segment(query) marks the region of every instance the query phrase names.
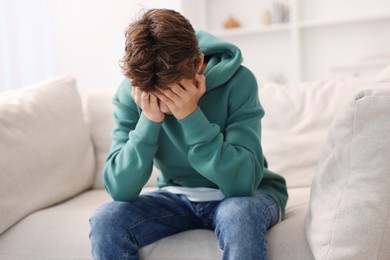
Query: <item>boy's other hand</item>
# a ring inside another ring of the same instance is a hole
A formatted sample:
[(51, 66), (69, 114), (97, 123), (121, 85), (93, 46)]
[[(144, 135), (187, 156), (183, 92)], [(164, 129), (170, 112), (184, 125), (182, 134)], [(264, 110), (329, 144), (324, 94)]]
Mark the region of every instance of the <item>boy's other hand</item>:
[(160, 107), (159, 109), (158, 98), (152, 93), (148, 93), (144, 91), (143, 91), (136, 87), (132, 87), (132, 95), (137, 105), (143, 110), (143, 114), (150, 120), (157, 123), (161, 123), (164, 119), (165, 118), (165, 114), (161, 112)]
[(199, 74), (195, 76), (195, 82), (190, 79), (184, 79), (177, 83), (172, 84), (167, 87), (169, 88), (161, 88), (157, 89), (155, 93), (158, 98), (165, 104), (166, 104), (176, 119), (180, 120), (188, 116), (195, 111), (198, 107), (198, 100), (202, 97), (206, 90), (206, 78), (202, 75)]

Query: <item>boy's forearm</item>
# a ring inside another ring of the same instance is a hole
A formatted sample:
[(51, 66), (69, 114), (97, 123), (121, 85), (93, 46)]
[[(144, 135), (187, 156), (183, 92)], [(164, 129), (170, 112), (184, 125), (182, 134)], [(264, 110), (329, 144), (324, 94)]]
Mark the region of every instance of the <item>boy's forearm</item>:
[[(260, 132), (259, 126), (258, 122), (262, 115), (262, 111), (254, 107), (253, 111), (254, 119), (244, 123), (237, 122), (236, 124), (245, 126), (235, 128), (235, 130), (222, 134), (218, 125), (212, 124), (208, 121), (203, 112), (199, 109), (187, 118), (180, 121), (186, 134), (186, 139), (190, 147), (188, 153), (188, 159), (192, 167), (198, 172), (216, 184), (226, 196), (250, 196), (258, 186), (261, 180), (263, 172), (263, 164), (261, 147), (258, 133)], [(247, 131), (248, 129), (257, 129), (254, 131)]]
[[(158, 148), (157, 143), (161, 125), (152, 121), (141, 115), (141, 116), (135, 129), (129, 132), (127, 141), (121, 138), (115, 139), (115, 135), (113, 135), (113, 144), (104, 169), (103, 178), (105, 186), (107, 190), (114, 200), (127, 201), (133, 200), (137, 198), (141, 190), (151, 176), (153, 160)], [(117, 129), (117, 131), (127, 131), (124, 129)]]

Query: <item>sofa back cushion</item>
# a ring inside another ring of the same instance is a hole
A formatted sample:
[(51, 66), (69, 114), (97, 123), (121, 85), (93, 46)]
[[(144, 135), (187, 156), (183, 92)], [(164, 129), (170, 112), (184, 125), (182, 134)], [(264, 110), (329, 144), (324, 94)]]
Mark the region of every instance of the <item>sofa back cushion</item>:
[(111, 100), (115, 93), (115, 88), (104, 88), (102, 89), (95, 89), (87, 91), (85, 113), (86, 121), (89, 127), (91, 136), (93, 142), (96, 161), (95, 174), (96, 178), (93, 187), (95, 189), (104, 188), (102, 177), (103, 170), (106, 158), (108, 155), (111, 143), (111, 132), (115, 126), (114, 122), (112, 118), (112, 114), (115, 108), (111, 101)]
[[(346, 102), (351, 95), (368, 84), (372, 78), (348, 78), (350, 79), (331, 80), (282, 85), (274, 84), (267, 84), (259, 89), (259, 96), (265, 111), (262, 136), (263, 149), (271, 170), (280, 174), (286, 178), (288, 187), (310, 187), (313, 174), (324, 144), (329, 124), (339, 107)], [(95, 153), (97, 160), (95, 188), (103, 188), (102, 176), (105, 160), (109, 152), (111, 141), (111, 131), (115, 127), (112, 118), (112, 114), (115, 108), (111, 101), (115, 93), (115, 87), (105, 89), (93, 89), (87, 94), (86, 103), (86, 115), (95, 148)], [(154, 169), (154, 173), (146, 186), (154, 186), (158, 170)]]
[(311, 193), (309, 214), (306, 219), (306, 234), (309, 245), (316, 259), (389, 259), (390, 253), (390, 147), (390, 83), (382, 84), (360, 92), (340, 111), (332, 123), (324, 150), (318, 165), (313, 182)]
[(259, 93), (260, 99), (265, 111), (265, 116), (262, 123), (262, 141), (264, 154), (268, 162), (270, 170), (278, 173), (285, 177), (289, 188), (296, 187), (310, 187), (315, 169), (326, 139), (326, 135), (331, 121), (341, 105), (345, 103), (354, 93), (363, 88), (370, 82), (371, 78), (349, 78), (345, 79), (335, 79), (294, 84), (287, 84), (283, 85), (273, 84), (267, 84), (259, 89)]
[[(102, 177), (105, 162), (110, 150), (111, 142), (111, 133), (115, 126), (113, 119), (113, 114), (115, 107), (112, 102), (112, 99), (116, 91), (116, 88), (108, 88), (104, 89), (95, 89), (88, 91), (86, 98), (86, 109), (85, 114), (87, 123), (88, 123), (91, 135), (93, 141), (96, 160), (96, 179), (93, 186), (96, 189), (104, 188)], [(159, 172), (156, 168), (153, 168), (153, 173), (146, 186), (156, 186), (156, 179)]]
[(0, 93), (0, 204), (0, 234), (23, 217), (34, 211), (47, 207), (67, 199), (92, 186), (94, 178), (94, 160), (93, 148), (87, 126), (84, 119), (80, 97), (76, 88), (74, 79), (67, 77), (61, 77), (42, 82), (21, 90)]

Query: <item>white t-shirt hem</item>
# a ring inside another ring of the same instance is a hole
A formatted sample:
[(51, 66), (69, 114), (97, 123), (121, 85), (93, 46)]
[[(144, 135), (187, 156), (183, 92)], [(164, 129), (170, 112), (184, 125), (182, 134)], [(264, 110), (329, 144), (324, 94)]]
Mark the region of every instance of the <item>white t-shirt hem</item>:
[(188, 187), (172, 186), (166, 186), (168, 187), (164, 187), (161, 189), (170, 192), (174, 194), (178, 194), (186, 196), (189, 201), (196, 202), (217, 201), (222, 201), (225, 197), (219, 189), (210, 188), (204, 187), (198, 187), (192, 188)]

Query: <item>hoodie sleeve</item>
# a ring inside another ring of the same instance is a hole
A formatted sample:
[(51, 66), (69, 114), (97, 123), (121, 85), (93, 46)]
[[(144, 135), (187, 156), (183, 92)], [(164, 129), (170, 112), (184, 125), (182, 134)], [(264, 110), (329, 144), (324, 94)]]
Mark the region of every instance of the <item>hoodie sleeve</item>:
[(116, 126), (112, 133), (112, 142), (110, 151), (107, 157), (103, 173), (103, 179), (105, 187), (108, 192), (114, 200), (125, 201), (133, 200), (137, 198), (141, 190), (151, 176), (153, 160), (158, 148), (157, 144), (159, 133), (162, 125), (149, 120), (143, 115), (134, 101), (131, 95), (131, 88), (128, 80), (124, 80), (113, 99), (113, 102), (116, 107), (113, 116)]
[(225, 196), (229, 197), (236, 196), (250, 196), (257, 188), (262, 178), (264, 164), (260, 139), (261, 135), (261, 119), (265, 114), (260, 104), (257, 91), (257, 84), (255, 79), (251, 72), (245, 68), (241, 68), (235, 75), (228, 84), (227, 91), (230, 91), (228, 109), (229, 116), (225, 130), (222, 132), (219, 126), (210, 122), (200, 108), (189, 116), (179, 121), (184, 129), (186, 140), (189, 146), (188, 159), (193, 168), (202, 175), (216, 184)]

